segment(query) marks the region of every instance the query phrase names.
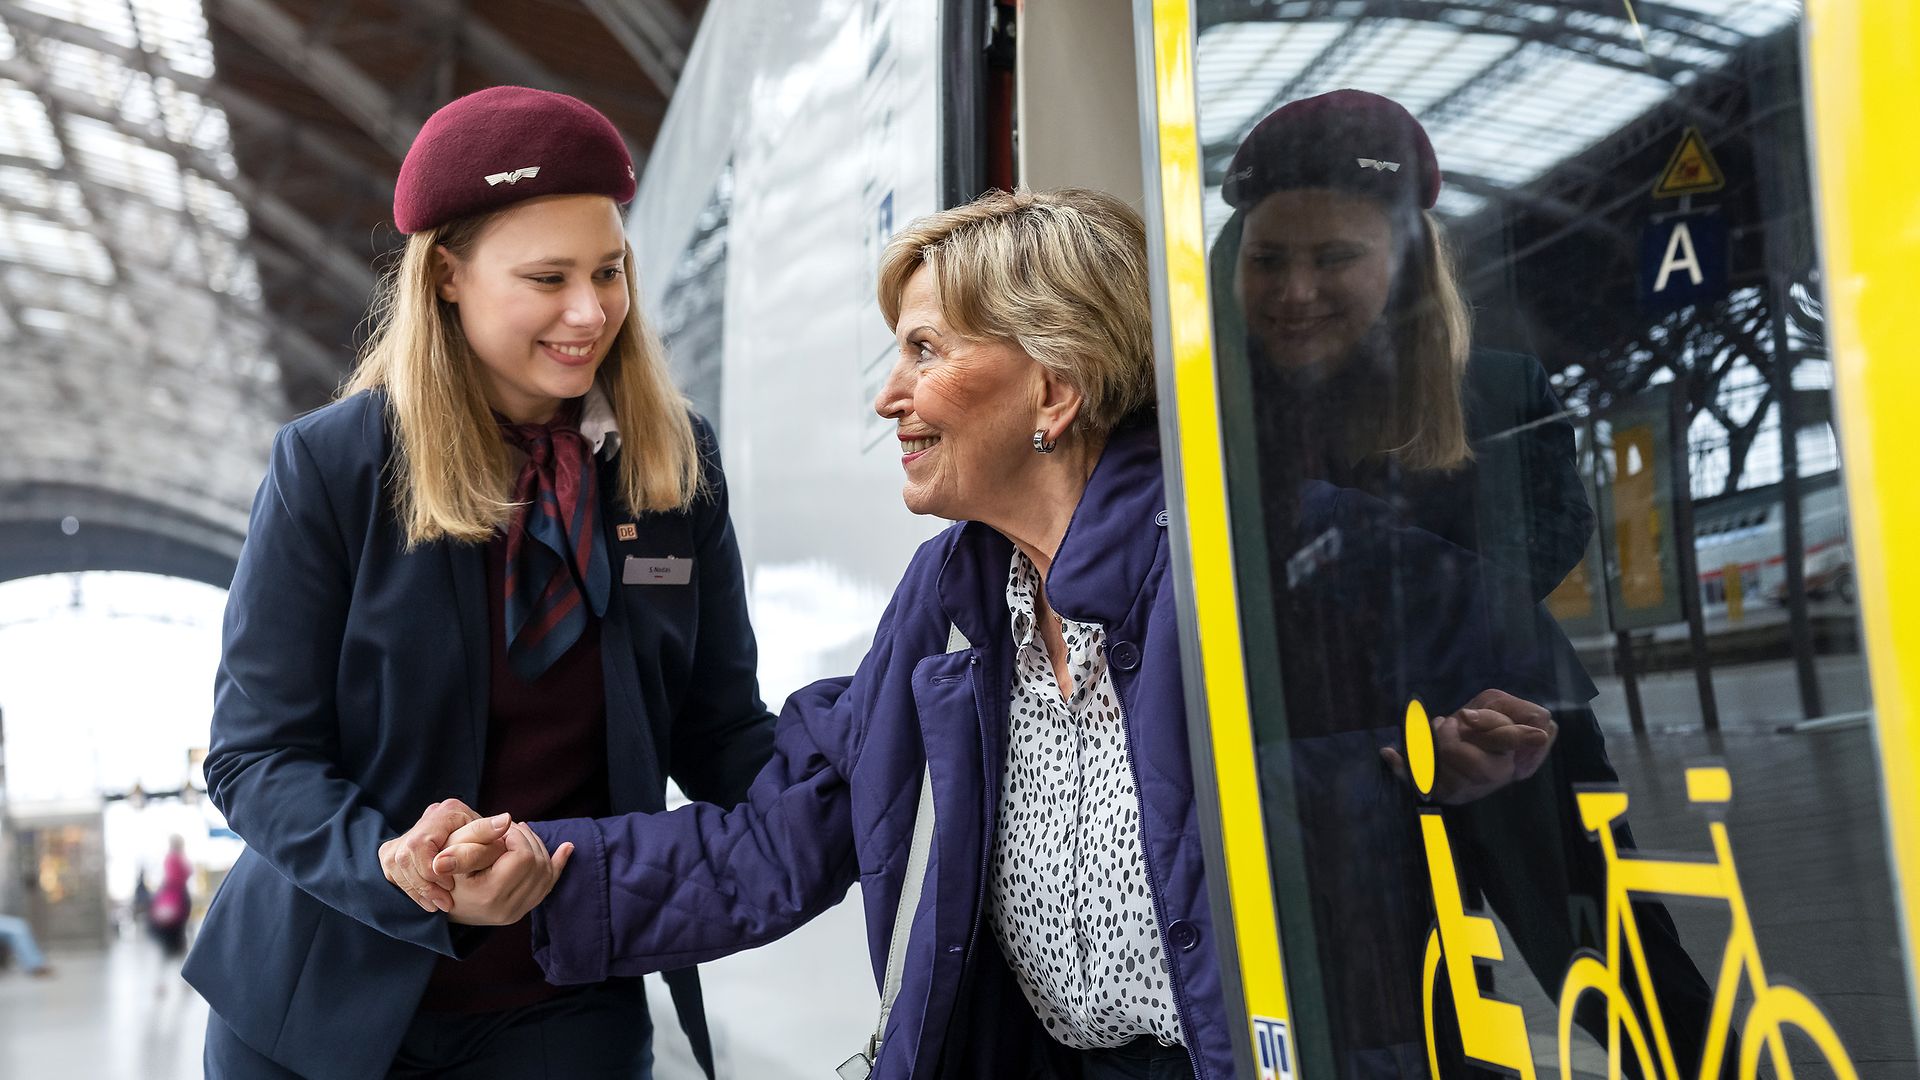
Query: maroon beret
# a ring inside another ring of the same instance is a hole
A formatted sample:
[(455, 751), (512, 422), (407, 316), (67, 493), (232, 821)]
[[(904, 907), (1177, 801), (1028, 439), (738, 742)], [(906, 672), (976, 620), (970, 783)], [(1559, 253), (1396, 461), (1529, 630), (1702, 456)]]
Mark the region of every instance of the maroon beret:
[(401, 234), (417, 233), (465, 216), (494, 211), (529, 198), (564, 194), (599, 194), (625, 205), (632, 200), (637, 185), (631, 159), (619, 132), (605, 116), (584, 102), (566, 95), (516, 86), (500, 86), (478, 91), (450, 102), (430, 116), (416, 136), (400, 168), (394, 199), (394, 220)]
[(1402, 106), (1388, 98), (1364, 91), (1343, 89), (1288, 103), (1259, 120), (1234, 154), (1221, 192), (1227, 204), (1246, 210), (1273, 192), (1301, 188), (1333, 188), (1430, 209), (1436, 203), (1441, 177), (1431, 142), (1419, 122)]

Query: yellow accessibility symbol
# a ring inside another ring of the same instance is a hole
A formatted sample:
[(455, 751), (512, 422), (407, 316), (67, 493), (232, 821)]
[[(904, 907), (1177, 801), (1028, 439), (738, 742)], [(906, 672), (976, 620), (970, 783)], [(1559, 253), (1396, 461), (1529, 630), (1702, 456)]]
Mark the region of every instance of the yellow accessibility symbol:
[(1653, 190), (1653, 196), (1657, 198), (1677, 197), (1718, 191), (1725, 186), (1725, 177), (1711, 153), (1698, 129), (1690, 126), (1686, 129), (1680, 142), (1673, 152)]

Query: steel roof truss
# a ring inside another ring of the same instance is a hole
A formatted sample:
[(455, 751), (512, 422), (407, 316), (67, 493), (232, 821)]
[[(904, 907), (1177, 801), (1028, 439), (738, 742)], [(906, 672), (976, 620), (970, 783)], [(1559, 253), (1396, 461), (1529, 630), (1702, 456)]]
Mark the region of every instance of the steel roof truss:
[(314, 40), (309, 29), (268, 0), (207, 0), (208, 14), (237, 32), (313, 89), (397, 159), (404, 156), (420, 124), (377, 83), (331, 45)]

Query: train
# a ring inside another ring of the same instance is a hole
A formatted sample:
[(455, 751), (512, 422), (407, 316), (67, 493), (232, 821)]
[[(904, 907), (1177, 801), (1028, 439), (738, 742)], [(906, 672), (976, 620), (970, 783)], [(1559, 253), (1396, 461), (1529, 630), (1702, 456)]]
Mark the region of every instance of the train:
[[(1776, 484), (1742, 491), (1698, 503), (1695, 510), (1695, 554), (1704, 614), (1726, 616), (1753, 604), (1784, 605), (1788, 599), (1784, 513), (1780, 485)], [(1855, 599), (1852, 552), (1848, 536), (1844, 489), (1837, 471), (1804, 478), (1801, 483), (1804, 585), (1809, 600), (1832, 600), (1851, 604)]]

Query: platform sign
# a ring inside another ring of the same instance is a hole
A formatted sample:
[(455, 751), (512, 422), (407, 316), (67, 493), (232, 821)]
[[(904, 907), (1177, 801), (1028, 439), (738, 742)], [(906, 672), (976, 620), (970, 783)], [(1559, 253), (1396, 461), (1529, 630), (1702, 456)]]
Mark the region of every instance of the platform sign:
[(1641, 237), (1638, 282), (1642, 310), (1648, 314), (1660, 314), (1726, 294), (1729, 257), (1728, 233), (1725, 219), (1716, 212), (1670, 215), (1648, 224)]
[(1671, 383), (1651, 387), (1609, 413), (1611, 483), (1604, 489), (1606, 538), (1610, 550), (1608, 610), (1615, 630), (1641, 629), (1679, 622), (1684, 616), (1680, 586), (1680, 561), (1674, 522)]
[(1713, 192), (1725, 187), (1725, 177), (1698, 129), (1688, 126), (1652, 190), (1655, 198), (1679, 197)]
[(1591, 549), (1597, 546), (1597, 539), (1590, 548), (1590, 554), (1583, 558), (1545, 599), (1547, 610), (1570, 638), (1578, 638), (1596, 635), (1605, 631), (1604, 609), (1599, 592), (1602, 577), (1595, 571), (1600, 562)]
[(1738, 563), (1727, 563), (1722, 567), (1721, 578), (1726, 607), (1726, 619), (1731, 624), (1738, 624), (1743, 621), (1744, 609), (1744, 574), (1742, 566)]
[[(1596, 636), (1607, 632), (1605, 580), (1600, 531), (1597, 527), (1588, 538), (1585, 554), (1580, 561), (1545, 599), (1547, 610), (1571, 639)], [(1598, 507), (1598, 497), (1592, 481), (1595, 471), (1594, 457), (1596, 452), (1593, 424), (1583, 421), (1575, 430), (1577, 461), (1588, 505)]]

